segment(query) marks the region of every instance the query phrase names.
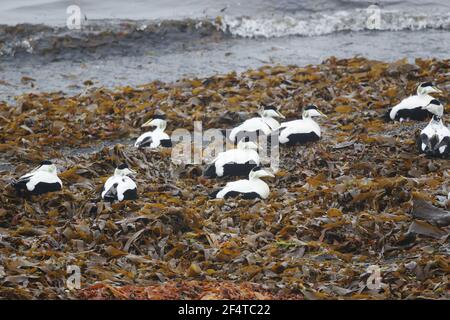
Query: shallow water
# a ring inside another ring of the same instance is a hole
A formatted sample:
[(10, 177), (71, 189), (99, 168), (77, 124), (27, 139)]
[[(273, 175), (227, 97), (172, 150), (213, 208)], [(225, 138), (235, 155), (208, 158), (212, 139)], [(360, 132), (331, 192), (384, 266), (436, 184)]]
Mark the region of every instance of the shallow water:
[[(267, 64), (316, 64), (331, 56), (342, 58), (360, 55), (373, 59), (391, 61), (403, 58), (449, 58), (450, 44), (450, 1), (380, 1), (381, 24), (377, 30), (368, 30), (366, 23), (371, 14), (367, 9), (371, 2), (336, 0), (302, 1), (284, 0), (280, 1), (260, 0), (239, 1), (235, 0), (205, 1), (156, 0), (108, 1), (55, 1), (7, 0), (2, 2), (0, 21), (8, 25), (0, 26), (0, 100), (14, 101), (14, 96), (24, 93), (47, 91), (63, 91), (70, 94), (82, 93), (86, 88), (83, 82), (89, 79), (97, 86), (137, 85), (155, 80), (174, 81), (182, 77), (208, 76), (218, 73), (237, 72)], [(84, 18), (81, 30), (69, 30), (64, 26), (67, 15), (65, 11), (69, 4), (79, 4)], [(18, 22), (29, 24), (15, 26)]]

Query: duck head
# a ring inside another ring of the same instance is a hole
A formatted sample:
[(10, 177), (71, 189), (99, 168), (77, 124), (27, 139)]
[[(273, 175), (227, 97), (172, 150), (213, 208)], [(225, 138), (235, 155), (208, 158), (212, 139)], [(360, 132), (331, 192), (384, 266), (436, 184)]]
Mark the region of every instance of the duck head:
[(424, 108), (427, 110), (435, 116), (439, 118), (441, 118), (443, 115), (444, 111), (444, 107), (442, 103), (439, 100), (435, 99), (434, 99), (430, 101), (430, 103)]
[(420, 95), (424, 95), (434, 93), (442, 93), (442, 91), (435, 86), (434, 83), (430, 82), (424, 82), (419, 85), (417, 89), (417, 94)]
[(117, 176), (125, 176), (134, 175), (138, 174), (134, 170), (130, 169), (129, 168), (127, 164), (124, 163), (120, 165), (115, 169), (114, 175)]
[(304, 108), (303, 115), (302, 113), (303, 118), (322, 117), (328, 117), (320, 111), (317, 107), (316, 105), (308, 105), (308, 106)]
[(34, 170), (35, 171), (41, 171), (48, 172), (52, 174), (57, 174), (57, 168), (52, 162), (48, 160), (43, 160), (45, 161), (42, 161), (39, 167)]
[(248, 137), (244, 137), (238, 142), (237, 147), (238, 149), (249, 150), (257, 150), (259, 149), (258, 145), (254, 142)]
[(249, 174), (249, 178), (250, 180), (255, 179), (259, 179), (265, 177), (274, 177), (274, 174), (269, 171), (266, 169), (259, 166), (257, 166), (251, 170)]
[(262, 117), (273, 118), (278, 118), (285, 119), (285, 116), (281, 114), (277, 108), (275, 106), (271, 105), (267, 105), (260, 109), (259, 113)]
[(142, 127), (148, 127), (153, 126), (151, 127), (156, 127), (156, 129), (165, 130), (167, 123), (165, 115), (154, 115), (153, 118), (143, 124)]

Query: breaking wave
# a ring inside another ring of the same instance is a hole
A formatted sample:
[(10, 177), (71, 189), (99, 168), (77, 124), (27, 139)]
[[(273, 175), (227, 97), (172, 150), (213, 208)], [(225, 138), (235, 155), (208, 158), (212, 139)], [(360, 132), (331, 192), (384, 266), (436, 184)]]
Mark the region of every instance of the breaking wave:
[(302, 15), (295, 16), (269, 17), (254, 18), (250, 17), (224, 17), (221, 22), (222, 30), (236, 36), (245, 37), (264, 37), (268, 38), (290, 36), (317, 36), (326, 35), (339, 32), (351, 31), (355, 32), (371, 30), (388, 31), (436, 29), (450, 30), (450, 12), (446, 14), (427, 15), (415, 14), (393, 11), (385, 11), (374, 9), (362, 9), (347, 11), (339, 11), (331, 14), (317, 13), (308, 16)]
[(277, 15), (254, 17), (244, 16), (238, 17), (225, 15), (214, 19), (196, 19), (153, 21), (119, 20), (90, 20), (79, 30), (68, 30), (67, 28), (42, 25), (22, 24), (14, 26), (0, 25), (0, 56), (7, 57), (12, 57), (24, 54), (44, 55), (51, 54), (63, 54), (68, 51), (96, 52), (96, 54), (137, 54), (145, 52), (150, 47), (158, 49), (168, 45), (188, 43), (195, 43), (197, 39), (217, 41), (232, 37), (253, 38), (267, 38), (293, 36), (309, 37), (326, 35), (342, 32), (359, 32), (371, 30), (380, 31), (423, 30), (427, 29), (450, 30), (450, 12), (433, 14), (417, 14), (398, 11), (379, 10), (375, 9), (356, 9), (331, 13), (294, 14), (290, 15)]

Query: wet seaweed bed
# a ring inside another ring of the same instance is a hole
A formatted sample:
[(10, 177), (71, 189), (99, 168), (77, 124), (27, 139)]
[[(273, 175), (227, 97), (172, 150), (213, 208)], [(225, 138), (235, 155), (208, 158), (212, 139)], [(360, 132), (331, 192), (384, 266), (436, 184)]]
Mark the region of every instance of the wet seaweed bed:
[[(419, 81), (434, 80), (445, 93), (440, 99), (448, 102), (450, 86), (450, 60), (416, 60), (414, 64), (403, 61), (386, 63), (357, 58), (342, 60), (331, 58), (317, 66), (268, 66), (238, 74), (230, 74), (202, 79), (184, 79), (174, 83), (155, 82), (135, 88), (95, 89), (76, 96), (53, 93), (32, 94), (19, 97), (16, 105), (0, 104), (0, 179), (4, 187), (0, 193), (0, 298), (145, 299), (171, 298), (290, 299), (369, 299), (448, 298), (449, 252), (449, 219), (450, 163), (448, 159), (431, 159), (417, 153), (414, 137), (426, 123), (387, 123), (381, 118), (387, 108), (411, 93)], [(209, 200), (208, 193), (226, 182), (203, 179), (201, 165), (175, 165), (170, 160), (171, 150), (136, 150), (131, 143), (141, 132), (140, 126), (156, 112), (165, 112), (169, 120), (168, 133), (177, 128), (193, 129), (193, 121), (202, 121), (204, 128), (229, 128), (251, 115), (260, 103), (276, 103), (287, 118), (299, 118), (301, 106), (315, 102), (328, 118), (322, 121), (323, 137), (319, 143), (281, 149), (280, 169), (269, 183), (272, 192), (268, 200)], [(18, 199), (9, 183), (38, 164), (43, 159), (52, 159), (58, 167), (64, 184), (63, 191), (29, 199)], [(124, 161), (136, 170), (139, 200), (111, 204), (100, 201), (101, 186), (117, 165)], [(74, 265), (81, 269), (81, 290), (69, 290), (66, 285), (67, 267)], [(368, 289), (371, 265), (380, 266), (381, 287)]]

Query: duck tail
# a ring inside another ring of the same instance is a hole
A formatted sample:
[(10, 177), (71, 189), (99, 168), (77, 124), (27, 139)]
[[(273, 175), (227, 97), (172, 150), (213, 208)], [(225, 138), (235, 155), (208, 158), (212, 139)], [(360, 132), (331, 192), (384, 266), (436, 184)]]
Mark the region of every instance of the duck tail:
[(439, 136), (437, 135), (433, 135), (430, 140), (430, 149), (434, 151), (435, 151), (437, 146), (438, 146), (439, 142)]
[(106, 195), (105, 195), (103, 199), (103, 200), (112, 204), (116, 199), (114, 196)]
[[(437, 150), (443, 158), (447, 158), (450, 157), (450, 136), (446, 136), (448, 137), (444, 137), (443, 139), (436, 148)], [(442, 153), (440, 150), (442, 146), (443, 147), (444, 145), (444, 149)]]
[(430, 138), (424, 134), (422, 134), (421, 137), (421, 143), (425, 144), (425, 149), (420, 149), (423, 153), (430, 157), (440, 156), (439, 155), (439, 137), (436, 135), (434, 135)]
[(215, 199), (217, 196), (217, 195), (220, 191), (220, 189), (218, 189), (209, 194), (209, 196), (211, 199)]
[(382, 118), (387, 122), (393, 121), (392, 120), (390, 116), (390, 113), (392, 109), (393, 108), (388, 108), (386, 112), (383, 114)]
[(220, 131), (224, 138), (225, 137), (226, 139), (227, 135), (227, 129), (220, 129)]
[(428, 140), (428, 137), (426, 135), (422, 134), (421, 134), (417, 136), (416, 140), (416, 144), (419, 151), (419, 153), (423, 153), (425, 150), (422, 149), (422, 143), (427, 144)]
[(26, 182), (27, 184), (28, 180), (15, 180), (13, 179), (10, 183), (10, 184), (15, 190), (17, 195), (21, 197), (28, 191), (26, 186)]
[(13, 187), (13, 188), (17, 188), (17, 184), (18, 184), (17, 180), (13, 179), (7, 184), (9, 185)]
[(217, 177), (215, 165), (213, 164), (212, 164), (208, 166), (203, 175), (208, 178), (215, 178)]

